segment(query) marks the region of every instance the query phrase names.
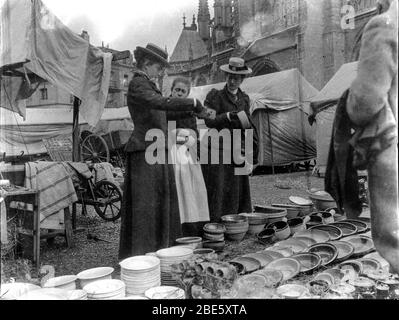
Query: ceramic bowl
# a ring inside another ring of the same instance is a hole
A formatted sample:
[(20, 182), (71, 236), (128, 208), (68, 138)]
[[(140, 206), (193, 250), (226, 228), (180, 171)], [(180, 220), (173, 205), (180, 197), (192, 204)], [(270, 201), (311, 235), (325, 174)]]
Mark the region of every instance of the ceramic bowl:
[(353, 286), (349, 284), (345, 283), (338, 283), (340, 284), (335, 284), (330, 287), (330, 289), (331, 291), (340, 295), (349, 295), (355, 292), (356, 288)]
[(323, 224), (328, 224), (333, 223), (335, 222), (334, 217), (334, 215), (332, 213), (323, 211), (321, 215)]
[(217, 252), (225, 250), (224, 249), (225, 245), (225, 241), (217, 241), (205, 240), (207, 241), (203, 241), (203, 248), (205, 248), (212, 249)]
[(318, 254), (314, 253), (306, 252), (302, 252), (304, 253), (298, 253), (291, 257), (297, 260), (298, 260), (301, 265), (300, 272), (304, 273), (308, 273), (312, 272), (316, 269), (321, 265), (321, 258)]
[(321, 258), (322, 259), (321, 266), (325, 266), (333, 262), (336, 258), (338, 254), (338, 250), (337, 249), (333, 244), (329, 243), (317, 243), (317, 244), (310, 246), (307, 250), (307, 252), (310, 252), (318, 254)]
[(369, 229), (368, 224), (360, 220), (352, 219), (345, 219), (340, 221), (341, 222), (345, 222), (350, 223), (356, 226), (357, 228), (357, 233), (361, 233), (365, 232)]
[(317, 243), (317, 241), (309, 237), (302, 236), (299, 236), (295, 237), (295, 238), (301, 241), (306, 244), (307, 248), (308, 247), (316, 243)]
[(301, 297), (302, 296), (307, 295), (310, 293), (308, 288), (302, 285), (296, 284), (286, 284), (277, 288), (277, 289), (276, 293), (280, 296), (287, 299), (297, 299)]
[(274, 260), (272, 256), (268, 254), (263, 252), (258, 252), (260, 253), (252, 253), (244, 255), (243, 257), (247, 257), (252, 258), (258, 260), (261, 266), (261, 268), (263, 268), (268, 264)]
[(245, 267), (242, 263), (235, 261), (230, 261), (229, 263), (234, 266), (238, 275), (242, 275), (245, 274), (246, 270), (245, 271)]
[(224, 224), (218, 223), (208, 223), (203, 226), (203, 231), (209, 234), (223, 234), (226, 230)]
[(248, 218), (244, 216), (236, 214), (231, 214), (229, 215), (225, 215), (221, 217), (221, 221), (226, 225), (224, 226), (231, 224), (237, 223), (241, 223), (248, 222)]
[(279, 221), (269, 224), (267, 227), (275, 230), (275, 235), (276, 239), (280, 240), (284, 240), (288, 238), (291, 234), (290, 228), (287, 222), (283, 221)]
[(291, 258), (281, 258), (273, 261), (267, 265), (267, 269), (272, 269), (281, 271), (283, 273), (283, 277), (282, 281), (286, 281), (296, 276), (300, 271), (301, 266), (299, 262), (295, 259)]
[(261, 263), (256, 259), (248, 257), (238, 257), (234, 259), (230, 262), (236, 262), (240, 263), (245, 267), (245, 271), (246, 273), (250, 273), (257, 270), (261, 268)]
[(302, 197), (294, 196), (290, 196), (289, 198), (290, 202), (294, 203), (295, 205), (304, 206), (311, 206), (313, 204), (311, 200)]
[(330, 288), (329, 283), (324, 280), (311, 280), (307, 285), (310, 291), (310, 293), (316, 296), (320, 296), (327, 292), (329, 289)]
[(290, 256), (294, 255), (294, 251), (289, 247), (279, 246), (275, 245), (273, 246), (268, 248), (268, 251), (272, 251), (280, 253), (284, 256), (282, 257), (292, 257)]
[(274, 260), (282, 258), (284, 258), (284, 256), (281, 252), (272, 250), (269, 250), (272, 248), (269, 248), (267, 249), (259, 252), (263, 252), (269, 254), (273, 259)]
[(338, 251), (338, 255), (335, 261), (338, 262), (343, 261), (351, 257), (354, 252), (354, 247), (350, 243), (343, 241), (332, 241), (331, 243), (336, 247)]
[(266, 284), (265, 286), (269, 288), (274, 288), (278, 286), (283, 279), (283, 274), (280, 270), (268, 269), (267, 267), (260, 270), (254, 272), (254, 274), (259, 274), (266, 278)]
[(323, 271), (323, 273), (328, 274), (332, 276), (334, 280), (334, 283), (332, 284), (339, 284), (343, 278), (344, 276), (340, 269), (336, 268), (331, 268), (333, 269), (328, 269)]
[(270, 206), (266, 206), (256, 205), (255, 204), (254, 209), (256, 213), (261, 213), (265, 214), (268, 218), (268, 223), (272, 223), (274, 222), (281, 221), (285, 218), (287, 214), (287, 210), (283, 208), (277, 208)]
[(321, 211), (336, 206), (336, 202), (335, 201), (331, 196), (331, 195), (324, 191), (318, 191), (314, 192), (309, 192), (309, 197), (313, 202), (316, 208), (316, 209)]
[(340, 229), (341, 229), (343, 237), (344, 236), (348, 236), (353, 235), (357, 233), (357, 228), (354, 224), (347, 222), (339, 221), (341, 222), (336, 222), (329, 225), (332, 225), (337, 227)]
[(339, 239), (343, 236), (342, 232), (340, 228), (334, 225), (317, 225), (309, 228), (310, 230), (315, 229), (327, 232), (329, 234), (330, 240), (334, 241)]
[(62, 276), (51, 278), (46, 281), (43, 287), (48, 288), (54, 287), (55, 288), (70, 290), (75, 290), (77, 286), (76, 285), (77, 276), (73, 275), (64, 275), (66, 276)]
[(30, 283), (16, 282), (12, 283), (4, 283), (0, 284), (0, 295), (1, 299), (0, 300), (15, 300), (31, 291), (41, 289), (41, 287)]
[(112, 273), (114, 272), (114, 268), (110, 267), (97, 267), (99, 268), (94, 268), (85, 270), (77, 274), (77, 276), (79, 280), (81, 288), (82, 288), (88, 284), (95, 281), (100, 280), (112, 279)]
[(266, 224), (261, 224), (257, 225), (253, 224), (250, 224), (247, 232), (248, 234), (255, 235), (259, 233), (264, 229), (265, 225)]
[(294, 219), (289, 219), (287, 222), (290, 228), (290, 231), (291, 235), (299, 231), (305, 230), (306, 228), (306, 227), (302, 218), (292, 218)]
[(208, 248), (200, 248), (198, 249), (194, 249), (193, 254), (204, 256), (215, 253), (215, 250)]
[(348, 260), (339, 264), (338, 266), (341, 271), (350, 270), (352, 270), (358, 275), (362, 274), (363, 270), (363, 266), (362, 263), (356, 260)]
[(302, 252), (306, 250), (308, 246), (303, 242), (299, 240), (296, 238), (291, 238), (289, 239), (277, 242), (275, 245), (276, 246), (286, 247), (290, 248), (293, 252), (294, 254)]
[(310, 238), (314, 240), (318, 243), (326, 242), (330, 240), (330, 237), (328, 233), (327, 232), (315, 229), (311, 229), (313, 230), (306, 230), (297, 232), (292, 236), (295, 237), (306, 237)]
[(241, 215), (248, 218), (249, 225), (265, 225), (268, 221), (268, 217), (266, 214), (257, 212), (253, 212), (255, 213), (242, 213), (238, 214)]
[(319, 215), (313, 214), (311, 216), (310, 214), (308, 221), (307, 220), (306, 225), (307, 229), (309, 229), (314, 226), (321, 225), (322, 223), (322, 219)]
[(322, 273), (317, 274), (314, 278), (314, 280), (322, 280), (326, 281), (329, 285), (330, 286), (334, 284), (335, 283), (335, 279), (334, 278), (331, 274), (322, 272)]
[(203, 234), (203, 238), (206, 240), (220, 241), (224, 241), (224, 233), (216, 234), (211, 234), (204, 232)]
[(245, 232), (237, 232), (229, 233), (231, 232), (226, 232), (226, 237), (228, 240), (235, 241), (239, 242), (243, 240), (247, 232), (248, 231), (243, 231)]
[(200, 237), (182, 237), (184, 238), (180, 238), (176, 239), (176, 243), (179, 245), (186, 245), (194, 249), (202, 247), (202, 238)]
[(275, 230), (270, 228), (262, 230), (260, 233), (257, 234), (257, 239), (262, 243), (266, 245), (267, 245), (273, 242), (274, 240), (275, 234)]
[(377, 271), (381, 269), (381, 265), (377, 260), (368, 258), (362, 258), (357, 260), (362, 263), (362, 274), (364, 274), (366, 275), (373, 272)]
[(284, 204), (272, 204), (272, 207), (280, 208), (288, 210), (287, 211), (287, 216), (286, 214), (287, 219), (292, 219), (298, 217), (301, 211), (301, 207), (296, 205)]
[(362, 256), (375, 250), (374, 245), (374, 244), (371, 238), (366, 236), (360, 235), (356, 235), (349, 237), (345, 237), (341, 240), (348, 242), (354, 246), (355, 250), (353, 254), (353, 256)]

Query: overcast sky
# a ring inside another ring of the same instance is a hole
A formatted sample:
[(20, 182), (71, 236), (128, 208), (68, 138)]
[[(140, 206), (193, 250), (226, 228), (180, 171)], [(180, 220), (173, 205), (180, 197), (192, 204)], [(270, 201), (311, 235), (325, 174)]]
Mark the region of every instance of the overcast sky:
[[(110, 48), (121, 50), (134, 50), (137, 45), (144, 46), (150, 41), (162, 47), (166, 46), (170, 55), (182, 30), (182, 19), (183, 13), (188, 17), (186, 21), (191, 24), (193, 14), (198, 15), (198, 0), (42, 0), (51, 11), (65, 24), (73, 31), (80, 34), (83, 29), (89, 32), (91, 44), (98, 46), (104, 41), (104, 45), (109, 44)], [(208, 0), (211, 16), (213, 16), (213, 0)]]

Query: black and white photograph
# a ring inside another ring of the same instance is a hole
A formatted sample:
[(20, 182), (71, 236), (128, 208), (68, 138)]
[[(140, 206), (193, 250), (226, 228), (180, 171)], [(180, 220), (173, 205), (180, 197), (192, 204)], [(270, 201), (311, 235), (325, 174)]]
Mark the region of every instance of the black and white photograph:
[(397, 119), (398, 63), (398, 0), (0, 0), (0, 177), (1, 251), (0, 304), (7, 300), (134, 300), (146, 305), (145, 317), (166, 316), (191, 318), (218, 315), (253, 316), (251, 301), (270, 300), (399, 300), (398, 124)]

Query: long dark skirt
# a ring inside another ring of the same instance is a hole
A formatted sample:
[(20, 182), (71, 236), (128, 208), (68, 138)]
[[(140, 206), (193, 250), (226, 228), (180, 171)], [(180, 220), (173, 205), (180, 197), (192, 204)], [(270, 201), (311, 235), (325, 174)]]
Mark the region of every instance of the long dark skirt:
[(126, 169), (124, 187), (124, 193), (121, 216), (121, 224), (119, 258), (123, 259), (127, 257), (153, 252), (159, 249), (168, 247), (173, 245), (176, 238), (181, 237), (182, 233), (174, 175), (173, 169), (173, 165), (148, 164), (145, 159), (145, 152), (140, 152), (128, 153), (126, 163)]
[(221, 216), (228, 214), (236, 214), (246, 212), (252, 212), (252, 207), (250, 190), (249, 179), (247, 175), (234, 175), (234, 165), (220, 164), (207, 164), (202, 166), (203, 174), (207, 190), (210, 218), (211, 222), (219, 222)]

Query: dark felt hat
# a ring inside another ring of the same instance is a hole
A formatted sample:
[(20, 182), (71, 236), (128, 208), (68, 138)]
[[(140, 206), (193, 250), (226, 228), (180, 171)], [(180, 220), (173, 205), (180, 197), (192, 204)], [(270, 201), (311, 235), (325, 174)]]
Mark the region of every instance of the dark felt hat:
[(155, 60), (161, 62), (164, 66), (168, 67), (170, 66), (168, 62), (168, 53), (164, 50), (156, 45), (151, 43), (148, 43), (146, 47), (137, 46), (135, 51), (135, 55), (136, 57), (136, 53), (141, 54), (145, 55), (143, 56), (148, 56)]

